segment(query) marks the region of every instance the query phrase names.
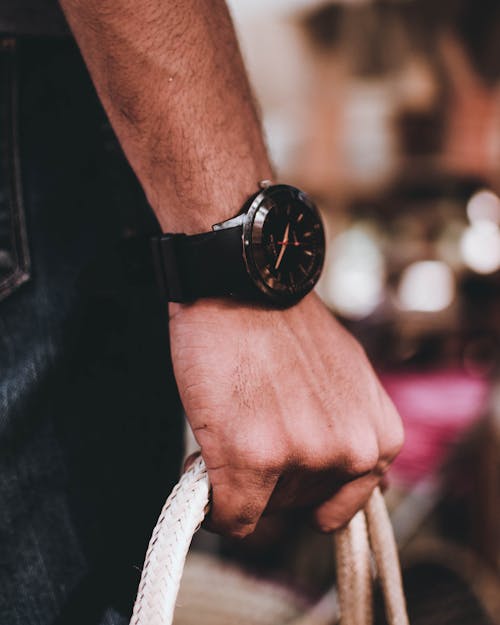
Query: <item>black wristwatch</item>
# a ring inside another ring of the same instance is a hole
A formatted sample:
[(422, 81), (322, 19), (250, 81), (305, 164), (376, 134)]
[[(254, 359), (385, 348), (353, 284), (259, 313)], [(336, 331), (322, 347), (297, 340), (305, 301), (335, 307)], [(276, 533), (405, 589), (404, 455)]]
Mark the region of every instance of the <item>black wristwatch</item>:
[(263, 180), (260, 191), (250, 197), (236, 217), (212, 226), (212, 231), (196, 235), (166, 234), (152, 239), (154, 258), (162, 289), (167, 300), (175, 302), (190, 302), (203, 297), (232, 297), (244, 300), (268, 302), (276, 306), (289, 306), (303, 298), (317, 283), (322, 269), (325, 253), (325, 240), (323, 226), (317, 209), (311, 200), (303, 191), (289, 185), (273, 185)]

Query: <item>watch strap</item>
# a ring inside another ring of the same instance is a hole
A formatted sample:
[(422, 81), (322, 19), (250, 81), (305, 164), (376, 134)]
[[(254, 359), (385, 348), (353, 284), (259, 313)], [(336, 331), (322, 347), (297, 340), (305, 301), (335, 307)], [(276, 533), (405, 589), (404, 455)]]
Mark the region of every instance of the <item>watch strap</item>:
[(215, 297), (235, 295), (240, 297), (255, 296), (256, 289), (251, 282), (247, 272), (243, 256), (242, 225), (234, 227), (216, 230), (196, 235), (176, 234), (166, 234), (152, 239), (153, 255), (161, 289), (166, 300), (174, 302), (190, 302), (200, 297)]

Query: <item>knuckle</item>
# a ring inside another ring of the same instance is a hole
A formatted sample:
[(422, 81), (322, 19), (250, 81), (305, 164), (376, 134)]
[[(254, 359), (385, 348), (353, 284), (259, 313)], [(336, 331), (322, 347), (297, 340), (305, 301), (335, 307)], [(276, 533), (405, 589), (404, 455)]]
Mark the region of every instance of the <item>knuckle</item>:
[(395, 459), (403, 447), (405, 438), (404, 431), (401, 420), (398, 417), (390, 431), (385, 433), (380, 445), (381, 450), (380, 455), (380, 460), (389, 464)]
[(243, 467), (266, 478), (270, 478), (280, 473), (284, 464), (282, 457), (281, 450), (276, 447), (269, 444), (261, 444), (249, 445), (248, 443), (244, 445), (240, 445), (233, 451), (234, 457), (238, 459), (238, 464)]
[(351, 442), (346, 449), (346, 469), (349, 475), (355, 478), (369, 473), (375, 469), (379, 461), (379, 448), (374, 437), (365, 436), (356, 442)]
[(238, 464), (253, 474), (259, 476), (261, 480), (270, 477), (279, 471), (278, 460), (260, 450), (252, 450), (246, 449), (239, 452), (239, 456)]

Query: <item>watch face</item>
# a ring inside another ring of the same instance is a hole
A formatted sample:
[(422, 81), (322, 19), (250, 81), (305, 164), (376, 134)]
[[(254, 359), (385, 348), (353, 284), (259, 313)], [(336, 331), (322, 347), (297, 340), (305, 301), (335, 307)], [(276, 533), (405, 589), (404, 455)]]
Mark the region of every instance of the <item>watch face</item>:
[(296, 188), (285, 185), (275, 185), (267, 188), (255, 198), (247, 214), (243, 232), (244, 240), (245, 259), (250, 276), (258, 288), (275, 301), (284, 305), (297, 301), (313, 288), (319, 278), (323, 264), (325, 249), (324, 231), (318, 211), (306, 194)]

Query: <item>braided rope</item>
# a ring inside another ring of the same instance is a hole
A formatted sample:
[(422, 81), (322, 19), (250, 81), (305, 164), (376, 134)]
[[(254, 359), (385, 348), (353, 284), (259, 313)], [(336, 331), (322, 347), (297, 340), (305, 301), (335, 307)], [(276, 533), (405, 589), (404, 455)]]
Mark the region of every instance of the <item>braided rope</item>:
[(371, 548), (373, 553), (384, 597), (387, 620), (390, 625), (409, 625), (403, 588), (397, 548), (384, 499), (378, 487), (372, 494), (365, 509)]
[(193, 535), (203, 520), (208, 502), (210, 488), (205, 464), (200, 456), (193, 464), (180, 480), (165, 503), (151, 538), (146, 555), (136, 600), (130, 625), (171, 625), (177, 596), (185, 560)]
[(371, 625), (373, 621), (371, 561), (367, 530), (366, 519), (363, 511), (359, 511), (347, 526), (336, 531), (334, 538), (336, 558), (337, 581), (341, 612), (341, 619), (342, 625)]
[[(173, 490), (163, 508), (149, 544), (130, 625), (171, 625), (185, 559), (194, 533), (202, 522), (208, 505), (210, 488), (207, 471), (201, 456), (196, 460)], [(392, 529), (383, 498), (376, 488), (365, 510), (356, 514), (347, 527), (337, 532), (335, 537), (339, 591), (342, 625), (371, 625), (373, 620), (370, 563), (369, 536), (384, 594), (389, 625), (408, 625), (397, 552)], [(338, 608), (336, 593), (332, 590), (299, 619), (294, 621), (294, 625), (320, 625), (337, 622)]]

